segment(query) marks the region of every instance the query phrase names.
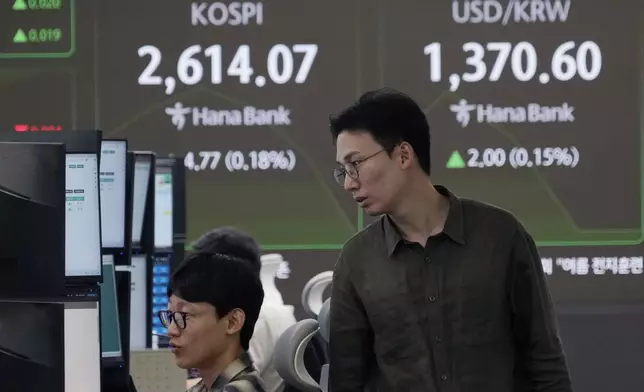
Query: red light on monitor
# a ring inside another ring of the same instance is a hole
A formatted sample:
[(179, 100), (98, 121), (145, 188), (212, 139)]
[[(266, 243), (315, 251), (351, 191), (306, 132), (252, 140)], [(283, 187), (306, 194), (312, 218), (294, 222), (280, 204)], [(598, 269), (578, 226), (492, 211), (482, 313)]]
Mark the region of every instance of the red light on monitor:
[(25, 132), (29, 130), (29, 125), (25, 124), (16, 124), (14, 127), (15, 131), (18, 132)]

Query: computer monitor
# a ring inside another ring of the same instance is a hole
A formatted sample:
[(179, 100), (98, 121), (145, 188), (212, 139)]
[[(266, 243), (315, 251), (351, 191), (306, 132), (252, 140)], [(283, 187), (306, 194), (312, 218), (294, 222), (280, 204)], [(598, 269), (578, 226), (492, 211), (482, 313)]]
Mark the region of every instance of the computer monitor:
[(124, 249), (126, 244), (125, 238), (126, 210), (126, 175), (127, 153), (127, 140), (103, 140), (101, 144), (100, 173), (100, 197), (101, 229), (102, 247), (107, 248)]
[(147, 256), (142, 254), (135, 254), (131, 256), (131, 265), (116, 266), (116, 271), (126, 271), (130, 273), (131, 283), (130, 308), (130, 351), (135, 350), (144, 350), (147, 346), (147, 324), (148, 306), (147, 279), (148, 275), (147, 266)]
[[(96, 281), (100, 280), (101, 270), (100, 247), (100, 208), (98, 184), (98, 158), (102, 136), (102, 132), (98, 130), (86, 130), (82, 131), (23, 133), (9, 132), (0, 132), (0, 141), (39, 143), (64, 143), (67, 156), (67, 165), (66, 176), (72, 175), (72, 180), (66, 179), (66, 197), (71, 198), (67, 203), (72, 203), (64, 207), (66, 212), (65, 221), (65, 270), (68, 282)], [(49, 248), (41, 245), (41, 249), (48, 250)], [(42, 233), (44, 229), (40, 230), (30, 231)], [(88, 162), (84, 162), (84, 157), (88, 157)], [(12, 163), (11, 167), (20, 167)], [(73, 164), (74, 170), (69, 169)], [(82, 167), (76, 167), (80, 163)], [(93, 169), (93, 175), (89, 174)]]
[(64, 331), (65, 337), (65, 353), (64, 357), (65, 377), (65, 392), (101, 392), (101, 361), (99, 297), (97, 288), (89, 289), (83, 288), (74, 293), (70, 293), (65, 301), (64, 317), (65, 323)]
[(153, 161), (153, 155), (150, 153), (135, 153), (135, 160), (133, 198), (132, 231), (132, 245), (135, 247), (140, 247), (142, 242), (142, 238), (147, 199)]
[(151, 293), (151, 308), (149, 308), (151, 337), (152, 346), (157, 346), (161, 348), (167, 347), (168, 340), (162, 336), (168, 335), (168, 328), (162, 325), (158, 317), (158, 312), (167, 309), (168, 305), (168, 300), (167, 291), (171, 273), (171, 262), (172, 254), (168, 253), (154, 255), (152, 259), (152, 274), (151, 278), (152, 282)]
[(172, 165), (161, 164), (158, 159), (155, 171), (155, 211), (154, 244), (156, 249), (167, 249), (172, 248), (173, 244), (173, 184)]
[(24, 390), (61, 392), (65, 392), (64, 363), (64, 305), (59, 303), (11, 302), (0, 301), (0, 372), (3, 376), (0, 389), (4, 391), (20, 391)]
[(88, 277), (95, 278), (101, 276), (101, 240), (100, 227), (98, 159), (97, 154), (91, 153), (68, 153), (66, 157), (66, 208), (65, 247), (66, 277)]
[(46, 298), (63, 294), (65, 281), (65, 251), (64, 247), (65, 207), (64, 193), (65, 185), (65, 146), (60, 144), (0, 142), (0, 298)]
[(123, 355), (121, 343), (118, 302), (117, 298), (114, 260), (112, 255), (103, 255), (103, 281), (100, 286), (101, 290), (100, 310), (101, 314), (101, 343), (102, 357), (121, 360)]

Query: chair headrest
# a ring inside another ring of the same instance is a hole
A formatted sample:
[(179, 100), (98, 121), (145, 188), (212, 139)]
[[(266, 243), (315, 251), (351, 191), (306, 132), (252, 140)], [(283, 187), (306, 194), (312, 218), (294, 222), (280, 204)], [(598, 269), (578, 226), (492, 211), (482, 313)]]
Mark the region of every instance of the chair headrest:
[(331, 301), (329, 297), (324, 303), (319, 313), (318, 318), (319, 327), (320, 333), (323, 338), (327, 344), (330, 342), (330, 305)]
[(304, 354), (307, 346), (319, 329), (317, 321), (312, 319), (306, 319), (300, 321), (286, 329), (277, 341), (275, 346), (273, 355), (275, 368), (279, 374), (287, 384), (292, 386), (303, 392), (319, 392), (321, 389), (318, 383), (311, 377), (306, 368), (304, 362)]
[(333, 275), (333, 271), (325, 271), (316, 275), (307, 282), (302, 292), (301, 299), (302, 305), (304, 309), (310, 317), (317, 318), (323, 304), (323, 297), (325, 289), (332, 283)]

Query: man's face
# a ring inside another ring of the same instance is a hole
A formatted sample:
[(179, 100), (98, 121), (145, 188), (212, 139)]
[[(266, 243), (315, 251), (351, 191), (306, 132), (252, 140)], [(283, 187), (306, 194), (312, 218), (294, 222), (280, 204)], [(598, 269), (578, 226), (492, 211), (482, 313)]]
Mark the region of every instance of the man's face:
[[(227, 317), (218, 318), (215, 309), (208, 303), (190, 303), (172, 294), (169, 300), (168, 310), (175, 312), (186, 312), (185, 328), (179, 328), (172, 318), (168, 329), (168, 333), (177, 365), (183, 369), (195, 368), (199, 369), (206, 367), (218, 358), (225, 349), (230, 337)], [(182, 318), (182, 314), (175, 314), (176, 319)]]
[(356, 131), (350, 132), (346, 131), (339, 134), (336, 144), (336, 159), (339, 164), (349, 168), (354, 165), (357, 170), (357, 178), (352, 178), (348, 173), (344, 180), (344, 188), (348, 191), (364, 210), (368, 214), (373, 216), (391, 212), (396, 194), (403, 182), (404, 174), (396, 161), (397, 150), (395, 149), (390, 157), (381, 145), (377, 143), (369, 133)]

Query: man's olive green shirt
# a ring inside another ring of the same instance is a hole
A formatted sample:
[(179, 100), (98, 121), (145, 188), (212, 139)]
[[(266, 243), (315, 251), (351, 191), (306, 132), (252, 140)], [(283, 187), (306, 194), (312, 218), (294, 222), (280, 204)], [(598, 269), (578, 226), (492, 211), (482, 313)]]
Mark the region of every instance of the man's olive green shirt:
[(330, 384), (332, 392), (384, 391), (425, 392), (572, 392), (571, 384), (554, 311), (539, 256), (533, 240), (513, 215), (506, 211), (477, 201), (458, 198), (445, 188), (437, 186), (438, 191), (450, 199), (449, 213), (442, 232), (429, 238), (425, 246), (404, 240), (388, 216), (384, 216), (349, 240), (345, 245), (335, 268), (331, 303)]

